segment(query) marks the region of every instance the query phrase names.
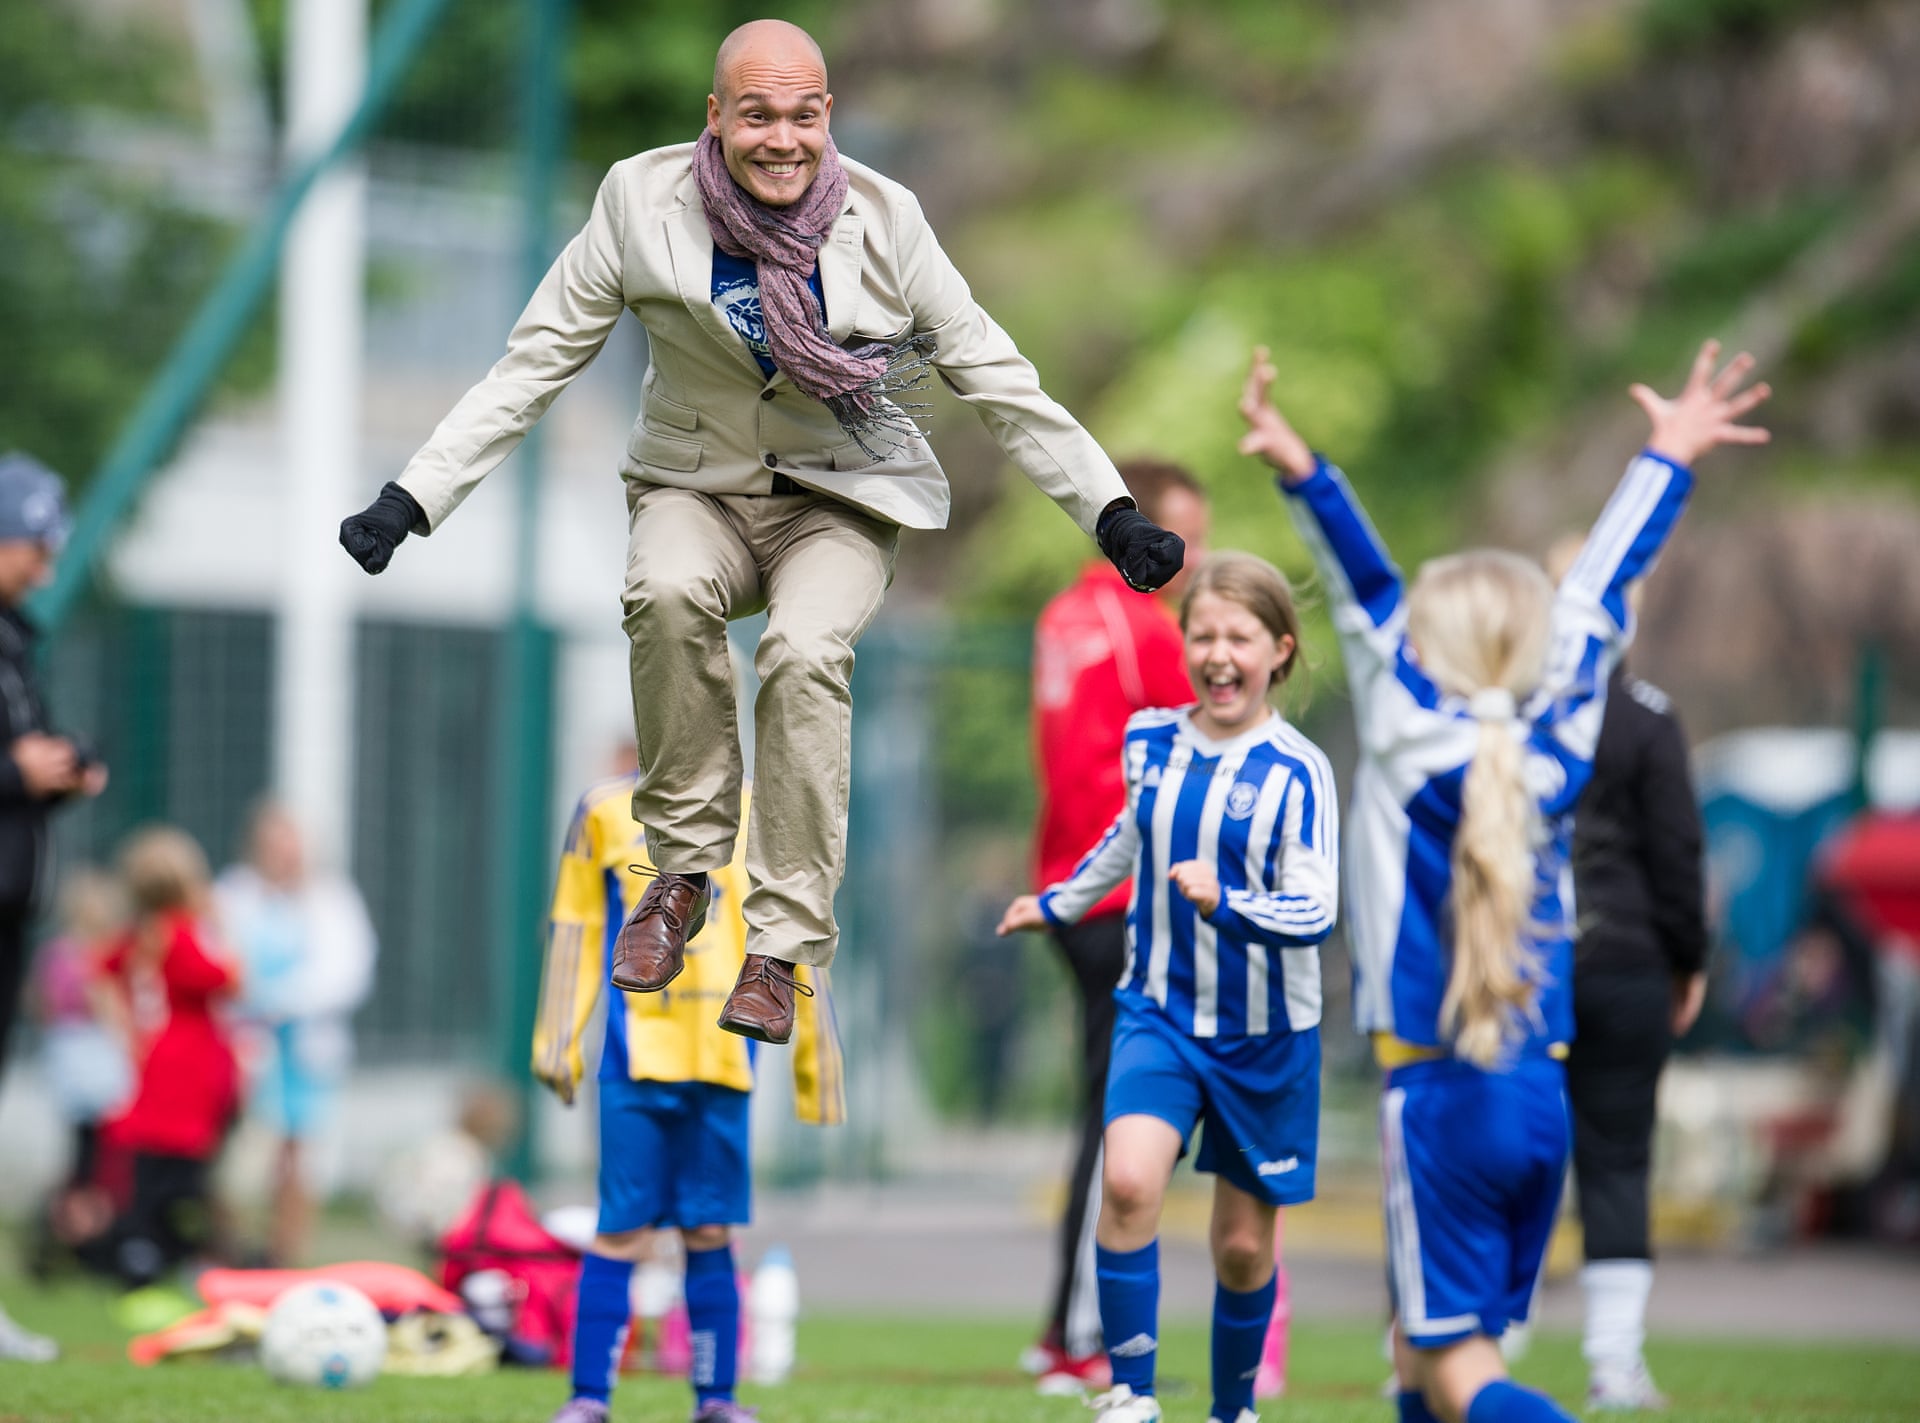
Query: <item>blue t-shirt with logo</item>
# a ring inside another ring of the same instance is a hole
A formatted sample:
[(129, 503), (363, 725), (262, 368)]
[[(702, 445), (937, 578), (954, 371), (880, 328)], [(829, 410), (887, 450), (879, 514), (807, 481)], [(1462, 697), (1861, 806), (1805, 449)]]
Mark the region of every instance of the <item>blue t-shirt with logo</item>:
[[(745, 341), (766, 376), (774, 376), (776, 367), (771, 357), (761, 305), (756, 266), (752, 260), (731, 255), (715, 246), (713, 253), (711, 300), (734, 331)], [(817, 262), (807, 282), (824, 311), (824, 300)]]

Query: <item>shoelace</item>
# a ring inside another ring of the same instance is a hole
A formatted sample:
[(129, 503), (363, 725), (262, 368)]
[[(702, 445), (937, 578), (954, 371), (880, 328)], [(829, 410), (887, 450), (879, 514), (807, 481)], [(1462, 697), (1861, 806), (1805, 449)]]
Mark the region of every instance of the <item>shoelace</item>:
[[(658, 902), (659, 913), (674, 933), (684, 934), (688, 923), (672, 906), (663, 891)], [(650, 866), (630, 863), (627, 868), (633, 874), (657, 881), (663, 878), (663, 873)], [(676, 876), (681, 879), (692, 878), (687, 876)]]
[(755, 956), (759, 960), (742, 976), (741, 985), (751, 980), (765, 981), (770, 984), (781, 983), (800, 995), (810, 998), (815, 996), (815, 991), (808, 984), (801, 982), (793, 972), (792, 967), (783, 961), (762, 956)]

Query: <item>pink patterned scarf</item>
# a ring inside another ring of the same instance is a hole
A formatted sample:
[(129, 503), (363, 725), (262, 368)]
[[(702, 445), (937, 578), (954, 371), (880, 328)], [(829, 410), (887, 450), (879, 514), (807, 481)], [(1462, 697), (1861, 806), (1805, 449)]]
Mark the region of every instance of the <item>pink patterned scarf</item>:
[(823, 307), (807, 283), (822, 247), (845, 202), (849, 179), (829, 136), (815, 179), (797, 203), (785, 208), (767, 207), (740, 187), (727, 169), (720, 144), (710, 130), (703, 130), (693, 154), (693, 168), (714, 245), (733, 256), (755, 261), (762, 314), (772, 361), (802, 392), (828, 406), (844, 429), (874, 458), (884, 458), (920, 432), (909, 412), (928, 408), (924, 403), (898, 403), (890, 397), (925, 387), (933, 350), (931, 337), (911, 335), (895, 343), (869, 343), (850, 350), (835, 343), (828, 333)]

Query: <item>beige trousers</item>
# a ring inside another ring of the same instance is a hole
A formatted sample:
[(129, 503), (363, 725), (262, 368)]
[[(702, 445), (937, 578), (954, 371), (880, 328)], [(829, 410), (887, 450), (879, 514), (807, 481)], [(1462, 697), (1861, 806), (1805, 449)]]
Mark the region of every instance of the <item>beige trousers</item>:
[(629, 483), (630, 543), (623, 601), (640, 772), (632, 812), (646, 828), (649, 854), (657, 868), (687, 874), (718, 869), (731, 861), (739, 829), (742, 762), (726, 622), (766, 609), (769, 621), (754, 658), (761, 683), (754, 707), (756, 773), (746, 852), (748, 951), (791, 962), (826, 965), (838, 946), (832, 899), (844, 875), (851, 757), (851, 681), (855, 644), (875, 617), (892, 576), (899, 527), (826, 496), (711, 495), (672, 487)]

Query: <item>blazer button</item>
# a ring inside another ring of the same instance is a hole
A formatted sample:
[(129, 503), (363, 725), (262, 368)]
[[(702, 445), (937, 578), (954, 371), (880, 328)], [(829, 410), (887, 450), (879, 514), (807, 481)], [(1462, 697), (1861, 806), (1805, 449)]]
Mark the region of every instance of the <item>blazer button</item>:
[(776, 391), (771, 388), (765, 388), (761, 393), (760, 397), (763, 401), (775, 399)]
[(764, 463), (767, 467), (772, 468), (777, 467), (778, 460), (776, 455), (772, 453), (768, 453), (764, 455)]

